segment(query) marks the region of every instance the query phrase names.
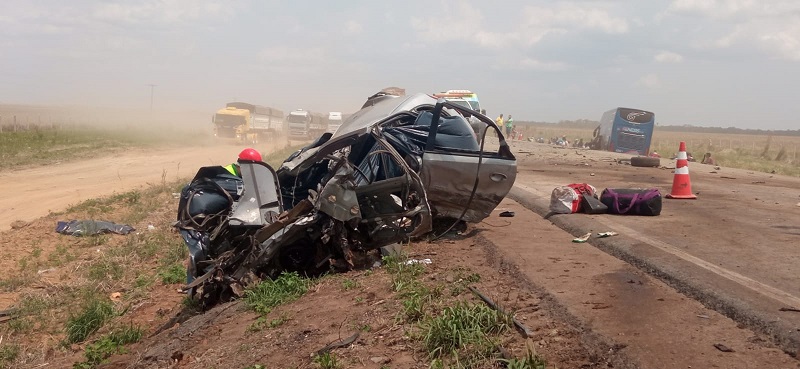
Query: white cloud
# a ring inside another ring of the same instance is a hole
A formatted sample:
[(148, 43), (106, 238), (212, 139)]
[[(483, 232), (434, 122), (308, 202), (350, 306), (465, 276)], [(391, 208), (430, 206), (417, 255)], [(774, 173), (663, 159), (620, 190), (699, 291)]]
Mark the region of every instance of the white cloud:
[(659, 76), (651, 73), (641, 77), (640, 79), (636, 81), (635, 85), (647, 88), (653, 89), (661, 87), (661, 82)]
[(294, 47), (279, 46), (275, 47), (268, 47), (261, 50), (258, 54), (259, 59), (264, 62), (271, 63), (278, 63), (282, 64), (287, 63), (301, 63), (305, 64), (309, 63), (318, 64), (324, 58), (326, 53), (323, 48), (319, 47), (306, 48)]
[(683, 56), (679, 54), (673, 52), (665, 51), (661, 51), (654, 57), (657, 62), (666, 63), (681, 63), (683, 60)]
[(519, 60), (514, 62), (506, 67), (524, 70), (547, 71), (562, 71), (568, 69), (568, 65), (562, 62), (547, 61), (543, 61), (531, 58), (523, 58)]
[(540, 38), (539, 35), (549, 33), (553, 31), (566, 32), (588, 30), (599, 31), (610, 34), (621, 34), (629, 31), (628, 21), (624, 18), (613, 15), (604, 9), (597, 7), (597, 4), (587, 3), (571, 4), (567, 3), (548, 7), (541, 7), (529, 6), (524, 9), (525, 21), (525, 28), (529, 30), (538, 30), (534, 39)]
[(704, 32), (697, 34), (694, 43), (703, 48), (726, 48), (743, 47), (760, 48), (776, 57), (792, 60), (800, 60), (800, 2), (793, 0), (758, 1), (754, 0), (674, 0), (669, 7), (669, 12), (676, 15), (689, 15), (701, 17)]
[(360, 22), (355, 21), (351, 20), (345, 23), (345, 29), (346, 33), (353, 34), (357, 34), (362, 32), (363, 28), (363, 27)]
[(119, 22), (131, 24), (148, 23), (171, 23), (181, 21), (186, 21), (209, 17), (219, 17), (226, 18), (232, 14), (231, 4), (225, 2), (210, 0), (148, 0), (150, 1), (132, 2), (102, 3), (95, 6), (91, 14), (94, 19), (112, 22)]
[(762, 34), (759, 40), (761, 41), (764, 47), (785, 58), (796, 61), (800, 61), (800, 29), (796, 26), (792, 29), (784, 30), (771, 33), (766, 33)]
[(457, 40), (463, 40), (468, 41), (472, 38), (470, 36), (483, 27), (483, 17), (479, 11), (468, 4), (464, 3), (458, 3), (453, 10), (448, 7), (444, 10), (445, 17), (438, 13), (436, 17), (428, 18), (413, 17), (411, 20), (411, 26), (415, 30), (426, 40), (438, 42), (445, 42)]
[(547, 7), (527, 6), (521, 11), (521, 21), (486, 22), (480, 10), (466, 3), (458, 3), (451, 7), (446, 4), (442, 12), (449, 15), (424, 18), (416, 17), (411, 20), (412, 28), (427, 41), (439, 42), (460, 41), (471, 43), (483, 47), (498, 49), (517, 46), (529, 46), (537, 43), (549, 35), (564, 34), (573, 32), (596, 31), (611, 34), (621, 34), (629, 31), (629, 25), (625, 18), (612, 15), (609, 11), (591, 3), (563, 4)]

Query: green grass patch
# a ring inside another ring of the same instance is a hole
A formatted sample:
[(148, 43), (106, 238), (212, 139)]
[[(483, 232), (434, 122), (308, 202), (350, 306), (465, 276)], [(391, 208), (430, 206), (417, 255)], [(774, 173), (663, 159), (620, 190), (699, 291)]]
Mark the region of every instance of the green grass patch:
[(132, 326), (115, 330), (91, 344), (87, 345), (84, 354), (86, 361), (73, 364), (73, 369), (91, 369), (105, 362), (110, 357), (115, 354), (125, 352), (124, 345), (137, 342), (141, 339), (143, 333), (141, 328)]
[(491, 343), (491, 335), (501, 333), (510, 327), (511, 317), (498, 313), (497, 311), (483, 305), (461, 303), (457, 305), (444, 308), (438, 316), (427, 318), (420, 323), (422, 342), (424, 347), (431, 357), (437, 358), (450, 354), (457, 355), (459, 351), (478, 352), (478, 348), (485, 347)]
[(450, 290), (451, 296), (458, 296), (466, 291), (468, 286), (475, 283), (477, 283), (482, 279), (478, 273), (472, 273), (470, 270), (462, 268), (455, 268), (453, 278), (454, 282), (450, 286)]
[(8, 277), (0, 280), (0, 291), (7, 292), (13, 292), (18, 291), (22, 287), (28, 285), (35, 280), (36, 280), (37, 276), (33, 273), (29, 271), (22, 271), (19, 273), (13, 273)]
[(161, 270), (158, 274), (163, 284), (173, 284), (184, 283), (186, 280), (186, 268), (179, 264), (173, 264)]
[(507, 369), (547, 369), (547, 364), (546, 360), (537, 355), (535, 351), (529, 345), (525, 356), (521, 358), (514, 358), (506, 360), (501, 360)]
[(107, 257), (103, 257), (89, 265), (87, 272), (87, 276), (90, 280), (98, 282), (110, 280), (118, 281), (123, 277), (124, 271), (120, 263)]
[(133, 284), (135, 288), (141, 289), (146, 288), (152, 285), (154, 281), (154, 278), (149, 275), (143, 274), (136, 277)]
[(334, 354), (330, 352), (326, 352), (322, 354), (314, 356), (313, 361), (316, 366), (321, 369), (337, 369), (342, 368), (342, 365)]
[(116, 314), (112, 305), (108, 302), (93, 298), (88, 302), (80, 313), (69, 318), (66, 324), (66, 335), (65, 342), (68, 344), (84, 342), (90, 335), (99, 329), (110, 319)]
[(45, 324), (45, 312), (58, 302), (48, 296), (36, 294), (27, 294), (22, 296), (16, 306), (16, 310), (12, 313), (13, 319), (6, 323), (9, 329), (13, 332), (26, 333), (34, 329), (37, 324), (41, 326)]
[(264, 315), (260, 317), (252, 324), (248, 327), (247, 331), (251, 332), (255, 332), (263, 330), (264, 328), (268, 328), (273, 329), (279, 327), (288, 321), (288, 317), (281, 315), (280, 317), (268, 320)]
[(349, 278), (345, 278), (342, 282), (342, 290), (344, 291), (348, 291), (354, 289), (358, 287), (358, 282), (354, 280)]
[(245, 302), (247, 306), (262, 315), (266, 315), (276, 306), (296, 300), (306, 292), (311, 283), (309, 279), (301, 277), (293, 271), (292, 273), (283, 273), (277, 278), (273, 280), (265, 280), (253, 287), (245, 291)]
[(387, 271), (391, 275), (392, 281), (392, 286), (394, 291), (398, 292), (417, 289), (420, 283), (417, 279), (424, 271), (424, 265), (417, 263), (409, 263), (409, 260), (406, 255), (400, 254), (402, 255), (392, 255), (383, 257), (383, 263)]
[(7, 368), (8, 364), (13, 362), (19, 355), (20, 351), (20, 347), (17, 345), (9, 345), (8, 344), (0, 346), (0, 368)]
[(47, 260), (49, 264), (53, 266), (58, 267), (75, 260), (76, 256), (70, 252), (66, 246), (62, 245), (57, 245), (55, 250), (54, 250), (47, 255)]

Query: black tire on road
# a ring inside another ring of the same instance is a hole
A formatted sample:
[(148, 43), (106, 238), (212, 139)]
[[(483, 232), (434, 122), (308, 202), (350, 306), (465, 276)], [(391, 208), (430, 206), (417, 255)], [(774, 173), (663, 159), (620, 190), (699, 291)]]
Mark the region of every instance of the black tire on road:
[(630, 159), (631, 166), (638, 167), (660, 167), (660, 158), (654, 157), (637, 156)]

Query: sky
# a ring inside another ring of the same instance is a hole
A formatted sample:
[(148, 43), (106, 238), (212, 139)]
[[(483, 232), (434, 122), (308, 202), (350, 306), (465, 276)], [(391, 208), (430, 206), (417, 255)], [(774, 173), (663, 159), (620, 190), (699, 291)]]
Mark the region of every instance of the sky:
[(468, 89), (477, 93), (488, 115), (512, 114), (516, 120), (553, 122), (580, 119), (599, 120), (603, 112), (619, 106), (654, 111), (658, 124), (774, 129), (800, 129), (800, 1), (793, 0), (503, 1), (385, 1), (153, 0), (119, 1), (1, 0), (0, 9), (0, 104), (42, 104), (150, 109), (151, 99), (155, 112), (191, 111), (209, 115), (229, 101), (242, 101), (288, 110), (302, 108), (317, 111), (355, 112), (367, 97), (387, 86), (400, 86), (410, 93)]

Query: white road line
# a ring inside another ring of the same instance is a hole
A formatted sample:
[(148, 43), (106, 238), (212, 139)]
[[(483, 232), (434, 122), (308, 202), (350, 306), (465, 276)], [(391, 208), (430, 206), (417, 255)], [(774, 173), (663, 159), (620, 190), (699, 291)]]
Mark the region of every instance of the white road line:
[[(716, 274), (750, 289), (765, 296), (792, 307), (800, 307), (800, 298), (786, 292), (730, 270), (724, 268), (694, 256), (668, 243), (648, 237), (630, 228), (602, 217), (598, 217), (594, 219), (619, 233), (655, 247), (659, 249)], [(546, 197), (547, 195), (531, 187), (520, 184), (516, 184), (513, 186), (531, 193), (539, 197)]]

